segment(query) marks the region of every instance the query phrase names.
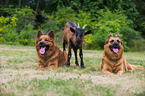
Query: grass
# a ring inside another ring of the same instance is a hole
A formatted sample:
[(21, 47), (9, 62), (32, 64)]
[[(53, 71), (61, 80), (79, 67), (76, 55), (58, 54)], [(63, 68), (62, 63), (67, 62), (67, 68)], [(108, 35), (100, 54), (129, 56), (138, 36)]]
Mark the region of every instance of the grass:
[[(71, 61), (71, 67), (69, 68), (65, 67), (61, 67), (57, 69), (50, 69), (45, 71), (41, 70), (37, 67), (37, 63), (38, 63), (36, 58), (35, 47), (25, 46), (0, 45), (0, 96), (122, 96), (145, 96), (145, 70), (136, 70), (135, 69), (133, 73), (126, 72), (121, 76), (110, 76), (103, 74), (102, 73), (99, 67), (99, 64), (101, 61), (103, 50), (102, 51), (94, 50), (84, 50), (84, 55), (85, 69), (81, 69), (80, 67), (76, 67), (74, 63), (74, 55), (72, 56)], [(131, 64), (145, 66), (145, 53), (135, 52), (127, 52), (123, 54)]]

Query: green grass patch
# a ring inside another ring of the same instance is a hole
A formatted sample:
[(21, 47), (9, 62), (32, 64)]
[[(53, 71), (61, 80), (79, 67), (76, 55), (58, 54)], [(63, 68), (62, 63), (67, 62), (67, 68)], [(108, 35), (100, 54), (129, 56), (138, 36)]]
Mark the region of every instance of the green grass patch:
[[(69, 68), (68, 68), (64, 66), (57, 69), (49, 69), (45, 71), (39, 69), (38, 66), (38, 62), (36, 56), (35, 47), (27, 46), (20, 46), (4, 45), (0, 45), (0, 96), (122, 96), (144, 96), (145, 88), (145, 70), (134, 70), (133, 73), (126, 72), (121, 76), (110, 76), (103, 74), (102, 73), (99, 67), (103, 53), (103, 50), (85, 50), (83, 51), (84, 55), (84, 60), (85, 68), (83, 69), (82, 70), (80, 66), (75, 65), (74, 53), (72, 53), (71, 63), (71, 67)], [(140, 65), (145, 66), (145, 53), (143, 52), (125, 52), (124, 55), (129, 63), (133, 64), (134, 65)], [(78, 54), (78, 60), (80, 64), (80, 59)]]

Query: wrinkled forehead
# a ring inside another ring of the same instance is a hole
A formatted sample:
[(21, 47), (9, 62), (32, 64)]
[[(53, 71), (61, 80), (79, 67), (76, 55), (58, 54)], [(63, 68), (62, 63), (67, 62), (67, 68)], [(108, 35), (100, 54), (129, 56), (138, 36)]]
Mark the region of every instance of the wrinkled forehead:
[(44, 35), (40, 36), (40, 39), (49, 39), (51, 38), (47, 35)]
[(116, 41), (121, 39), (118, 37), (110, 37), (109, 41), (113, 40)]

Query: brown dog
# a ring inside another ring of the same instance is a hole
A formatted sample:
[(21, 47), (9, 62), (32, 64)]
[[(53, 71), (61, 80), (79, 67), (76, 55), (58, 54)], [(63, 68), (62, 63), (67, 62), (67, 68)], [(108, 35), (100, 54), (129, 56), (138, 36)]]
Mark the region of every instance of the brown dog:
[(108, 39), (105, 41), (104, 50), (102, 61), (100, 64), (100, 65), (102, 72), (110, 75), (114, 75), (113, 72), (117, 73), (117, 75), (122, 75), (123, 72), (128, 71), (132, 72), (134, 67), (135, 70), (136, 69), (145, 69), (145, 67), (138, 65), (132, 65), (127, 62), (125, 57), (123, 55), (124, 49), (122, 43), (123, 45), (122, 39), (121, 41), (119, 33), (115, 36), (117, 37), (112, 37), (114, 36), (110, 33), (108, 36)]
[(67, 59), (67, 54), (64, 50), (63, 52), (59, 49), (55, 43), (55, 35), (53, 30), (50, 31), (46, 34), (48, 35), (44, 35), (42, 31), (40, 30), (38, 30), (38, 33), (36, 35), (35, 46), (36, 50), (37, 58), (39, 62), (38, 66), (39, 66), (40, 69), (56, 68), (58, 68), (59, 66), (66, 65)]

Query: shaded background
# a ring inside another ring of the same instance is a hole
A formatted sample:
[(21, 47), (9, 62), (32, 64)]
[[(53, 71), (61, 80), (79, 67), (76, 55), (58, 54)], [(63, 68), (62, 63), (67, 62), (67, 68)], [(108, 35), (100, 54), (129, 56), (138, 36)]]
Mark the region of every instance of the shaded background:
[(103, 49), (104, 44), (107, 37), (110, 32), (115, 36), (119, 32), (121, 36), (124, 44), (125, 51), (145, 51), (145, 39), (144, 41), (145, 35), (145, 2), (142, 0), (1, 0), (0, 3), (0, 43), (4, 44), (8, 44), (19, 45), (19, 44), (26, 45), (35, 45), (35, 35), (40, 28), (45, 34), (50, 30), (54, 29), (56, 36), (56, 42), (60, 47), (62, 43), (62, 38), (63, 32), (62, 30), (66, 22), (71, 21), (75, 22), (76, 24), (79, 23), (81, 28), (85, 24), (87, 24), (86, 30), (92, 30), (92, 34), (89, 35), (84, 38), (84, 49)]

